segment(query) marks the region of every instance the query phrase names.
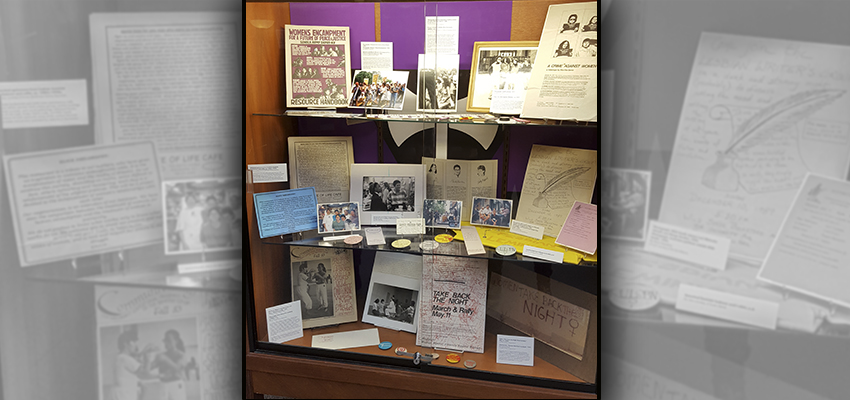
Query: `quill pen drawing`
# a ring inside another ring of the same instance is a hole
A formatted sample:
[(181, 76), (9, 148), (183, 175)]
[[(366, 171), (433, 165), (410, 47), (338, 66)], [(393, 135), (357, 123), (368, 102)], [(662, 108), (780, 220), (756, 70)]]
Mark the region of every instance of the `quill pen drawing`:
[(845, 90), (819, 89), (797, 93), (786, 97), (766, 107), (755, 114), (735, 129), (732, 140), (724, 150), (717, 152), (717, 158), (714, 164), (705, 169), (702, 180), (702, 184), (712, 189), (731, 192), (737, 190), (739, 186), (739, 175), (733, 164), (737, 154), (745, 151), (766, 141), (776, 132), (782, 131), (786, 127), (808, 117), (845, 94)]
[[(560, 173), (547, 182), (536, 198), (532, 202), (533, 207), (549, 207), (545, 197), (550, 191), (571, 182), (592, 168), (589, 167), (574, 167)], [(542, 174), (538, 174), (537, 179), (545, 179)]]

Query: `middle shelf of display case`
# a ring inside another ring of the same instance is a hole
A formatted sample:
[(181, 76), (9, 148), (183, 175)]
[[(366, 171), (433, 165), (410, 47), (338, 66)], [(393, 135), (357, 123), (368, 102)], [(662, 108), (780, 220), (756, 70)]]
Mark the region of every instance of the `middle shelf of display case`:
[(473, 113), (414, 113), (396, 114), (317, 111), (307, 110), (288, 110), (286, 111), (256, 112), (251, 115), (256, 116), (287, 117), (303, 117), (333, 119), (343, 119), (355, 121), (373, 121), (421, 123), (438, 124), (500, 125), (540, 126), (563, 127), (597, 127), (597, 123), (593, 122), (569, 120), (556, 120), (524, 119), (507, 116), (501, 117), (489, 114)]

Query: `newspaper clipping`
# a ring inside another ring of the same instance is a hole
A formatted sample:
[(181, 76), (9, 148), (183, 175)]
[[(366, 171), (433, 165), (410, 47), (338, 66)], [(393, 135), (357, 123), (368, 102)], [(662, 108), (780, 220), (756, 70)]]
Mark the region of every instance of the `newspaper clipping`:
[(349, 27), (330, 27), (285, 25), (285, 39), (286, 91), (287, 107), (345, 107), (347, 103), (347, 84), (351, 82), (349, 34)]

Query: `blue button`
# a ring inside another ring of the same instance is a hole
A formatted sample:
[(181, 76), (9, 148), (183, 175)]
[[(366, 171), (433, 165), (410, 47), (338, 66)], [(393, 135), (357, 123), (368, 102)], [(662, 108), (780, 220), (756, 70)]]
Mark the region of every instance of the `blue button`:
[(385, 342), (381, 342), (378, 346), (381, 350), (387, 350), (391, 348), (392, 347), (392, 343), (387, 341), (383, 341)]

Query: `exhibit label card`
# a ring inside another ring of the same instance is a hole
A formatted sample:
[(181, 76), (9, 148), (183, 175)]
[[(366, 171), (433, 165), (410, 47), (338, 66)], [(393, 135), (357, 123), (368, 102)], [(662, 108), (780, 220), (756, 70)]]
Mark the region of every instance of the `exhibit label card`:
[(808, 175), (805, 179), (787, 216), (758, 274), (757, 279), (771, 283), (850, 308), (850, 291), (847, 286), (850, 281), (850, 210), (850, 182), (816, 175)]
[(507, 364), (527, 366), (533, 366), (534, 362), (534, 338), (532, 337), (505, 335), (497, 334), (497, 355), (496, 362), (502, 364)]
[(539, 240), (543, 239), (544, 231), (544, 227), (539, 225), (523, 222), (516, 220), (512, 220), (511, 223), (510, 232), (533, 238)]
[(254, 202), (260, 237), (263, 238), (316, 229), (318, 225), (316, 210), (317, 204), (316, 194), (313, 187), (285, 190), (261, 193), (254, 193)]
[(163, 241), (161, 185), (154, 144), (149, 141), (105, 146), (91, 146), (6, 156), (6, 178), (21, 267), (137, 247)]
[(770, 329), (776, 329), (779, 307), (778, 303), (718, 291), (685, 284), (680, 284), (676, 304), (676, 310), (686, 311), (717, 318)]
[(361, 57), (361, 70), (380, 70), (393, 71), (393, 42), (364, 42), (366, 41), (360, 43)]
[(387, 244), (381, 227), (368, 227), (364, 228), (364, 232), (366, 239), (367, 245), (372, 246), (378, 245), (382, 245)]
[(2, 104), (2, 128), (7, 129), (83, 125), (88, 125), (88, 110), (87, 83), (85, 79), (72, 80), (0, 82), (0, 100)]
[(559, 251), (553, 251), (532, 246), (526, 245), (523, 248), (522, 255), (526, 257), (530, 257), (537, 258), (545, 260), (556, 263), (563, 263), (564, 257), (564, 253)]
[(378, 328), (368, 329), (320, 335), (314, 335), (312, 338), (312, 347), (316, 348), (333, 349), (342, 349), (369, 346), (377, 346), (380, 342)]
[(270, 343), (281, 343), (298, 338), (303, 337), (303, 329), (301, 317), (301, 301), (297, 300), (292, 302), (272, 307), (266, 308), (266, 314), (268, 330), (268, 339)]
[(396, 224), (396, 235), (410, 235), (425, 234), (425, 222), (424, 218), (398, 218), (395, 220)]
[(569, 248), (589, 254), (594, 254), (597, 249), (597, 234), (598, 230), (597, 217), (597, 209), (596, 205), (576, 201), (573, 206), (555, 242)]
[(651, 220), (648, 235), (645, 245), (645, 250), (681, 260), (691, 262), (718, 270), (725, 270), (731, 242), (730, 239), (662, 223)]
[(252, 172), (253, 183), (261, 183), (284, 182), (288, 182), (287, 167), (287, 163), (278, 163), (276, 164), (256, 164), (247, 166)]
[(517, 115), (521, 113), (523, 104), (525, 97), (525, 91), (515, 90), (492, 90), (492, 97), (489, 112), (495, 114)]
[(461, 230), (466, 248), (467, 254), (471, 255), (480, 254), (485, 254), (486, 252), (479, 236), (476, 228), (471, 226), (462, 226)]

